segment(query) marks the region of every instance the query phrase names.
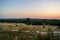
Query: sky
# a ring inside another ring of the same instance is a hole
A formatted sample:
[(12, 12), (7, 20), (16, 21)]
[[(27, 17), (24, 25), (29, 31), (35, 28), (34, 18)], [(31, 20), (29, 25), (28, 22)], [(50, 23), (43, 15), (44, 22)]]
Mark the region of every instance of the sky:
[(56, 18), (60, 19), (60, 0), (0, 0), (0, 18), (53, 18), (58, 19)]

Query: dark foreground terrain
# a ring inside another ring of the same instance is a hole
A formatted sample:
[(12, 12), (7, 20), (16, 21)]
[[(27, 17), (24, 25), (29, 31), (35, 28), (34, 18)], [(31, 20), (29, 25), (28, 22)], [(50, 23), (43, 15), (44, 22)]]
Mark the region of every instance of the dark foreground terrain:
[(60, 40), (60, 34), (59, 33), (55, 34), (51, 33), (46, 33), (48, 34), (43, 35), (40, 33), (34, 32), (36, 31), (32, 32), (27, 32), (15, 31), (6, 31), (4, 32), (0, 32), (0, 40)]

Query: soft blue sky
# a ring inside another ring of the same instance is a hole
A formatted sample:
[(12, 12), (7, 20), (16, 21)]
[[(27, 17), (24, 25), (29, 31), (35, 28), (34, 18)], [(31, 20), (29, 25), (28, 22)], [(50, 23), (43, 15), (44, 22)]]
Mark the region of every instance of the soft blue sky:
[(0, 17), (25, 17), (38, 18), (60, 18), (60, 0), (0, 0)]

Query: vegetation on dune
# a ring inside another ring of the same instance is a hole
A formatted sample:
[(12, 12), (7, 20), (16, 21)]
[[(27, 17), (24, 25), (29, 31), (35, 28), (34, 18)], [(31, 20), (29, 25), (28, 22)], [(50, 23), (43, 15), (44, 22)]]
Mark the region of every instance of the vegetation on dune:
[[(60, 27), (59, 23), (60, 25), (60, 20), (48, 19), (32, 19), (28, 18), (26, 19), (0, 19), (0, 23), (1, 21), (0, 26), (0, 40), (60, 40), (60, 34), (57, 34), (57, 35), (52, 32), (58, 29), (57, 28), (57, 27), (60, 28)], [(48, 32), (46, 33), (41, 33), (43, 32)], [(6, 23), (5, 24), (5, 22), (6, 22)], [(25, 24), (24, 25), (24, 23), (25, 23)], [(60, 30), (59, 30), (59, 31), (60, 31)]]
[[(45, 24), (43, 25), (38, 26), (40, 25), (28, 25), (21, 23), (0, 23), (0, 27), (2, 27), (0, 30), (0, 40), (58, 40), (56, 39), (60, 40), (59, 36), (60, 38), (60, 35), (55, 35), (53, 32), (55, 27), (48, 25)], [(46, 32), (44, 31), (48, 32), (45, 34), (40, 33), (42, 32)], [(6, 30), (5, 31), (3, 30), (5, 27)], [(13, 31), (13, 29), (14, 29), (14, 30)], [(16, 30), (17, 30), (17, 31), (16, 32)]]
[[(0, 23), (0, 27), (3, 27), (3, 30), (17, 30), (17, 31), (20, 30), (25, 30), (34, 31), (32, 30), (36, 31), (40, 31), (40, 29), (43, 29), (41, 31), (47, 31), (49, 26), (50, 26), (52, 30), (58, 29), (57, 28), (57, 27), (50, 25), (44, 25), (46, 24), (42, 25), (28, 25), (21, 23)], [(4, 29), (4, 28), (5, 28), (6, 29)]]

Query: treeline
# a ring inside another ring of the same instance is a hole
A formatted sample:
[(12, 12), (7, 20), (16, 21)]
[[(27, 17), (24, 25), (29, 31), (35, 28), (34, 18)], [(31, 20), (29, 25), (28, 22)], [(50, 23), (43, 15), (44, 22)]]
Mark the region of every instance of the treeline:
[(0, 22), (4, 22), (13, 23), (23, 23), (35, 25), (42, 25), (44, 24), (49, 25), (47, 24), (51, 25), (55, 25), (60, 26), (60, 20), (58, 19), (33, 19), (29, 18), (26, 18), (22, 19), (0, 19)]

